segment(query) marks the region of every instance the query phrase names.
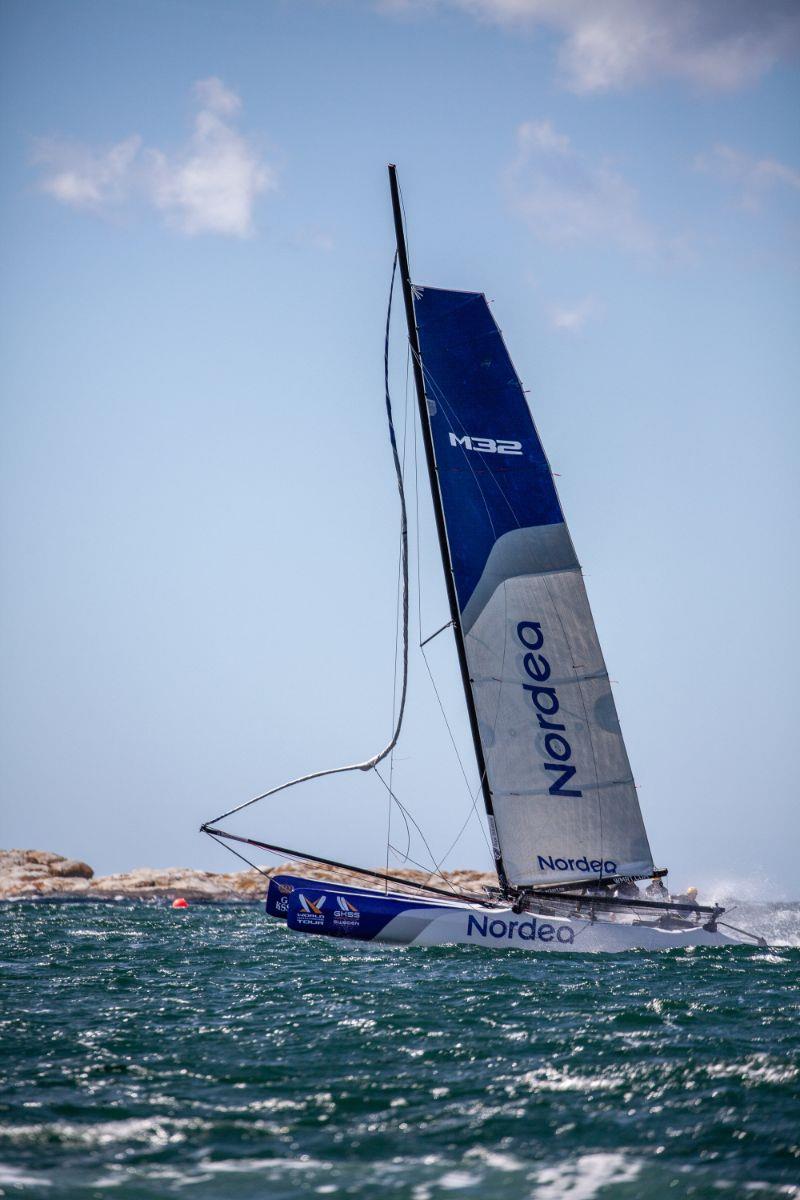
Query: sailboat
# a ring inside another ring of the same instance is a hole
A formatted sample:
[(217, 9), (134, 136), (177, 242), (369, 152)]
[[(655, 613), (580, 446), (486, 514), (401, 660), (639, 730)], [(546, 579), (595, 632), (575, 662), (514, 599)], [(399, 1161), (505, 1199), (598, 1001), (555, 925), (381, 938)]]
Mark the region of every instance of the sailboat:
[(723, 922), (724, 908), (677, 902), (619, 895), (621, 885), (666, 875), (654, 862), (585, 585), (549, 465), (520, 382), (484, 294), (417, 285), (411, 279), (397, 169), (390, 164), (389, 177), (396, 241), (395, 270), (399, 273), (423, 443), (450, 613), (449, 628), (454, 639), (498, 884), (478, 895), (409, 880), (231, 833), (218, 822), (287, 787), (342, 770), (370, 770), (395, 747), (406, 700), (408, 629), (408, 555), (405, 500), (388, 387), (388, 331), (386, 357), (387, 412), (402, 509), (404, 672), (398, 724), (388, 748), (366, 762), (303, 776), (242, 804), (200, 827), (214, 838), (346, 869), (370, 879), (370, 886), (347, 886), (284, 873), (270, 878), (265, 911), (296, 932), (404, 945), (462, 944), (542, 952), (654, 950), (688, 946), (725, 946), (756, 937)]

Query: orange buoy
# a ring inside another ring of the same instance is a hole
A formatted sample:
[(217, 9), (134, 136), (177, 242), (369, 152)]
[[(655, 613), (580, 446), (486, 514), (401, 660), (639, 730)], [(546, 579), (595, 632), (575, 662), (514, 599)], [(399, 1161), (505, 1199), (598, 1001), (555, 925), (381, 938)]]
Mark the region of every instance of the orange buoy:
[(180, 897), (173, 900), (172, 907), (174, 909), (185, 909), (189, 907), (187, 900), (184, 898)]

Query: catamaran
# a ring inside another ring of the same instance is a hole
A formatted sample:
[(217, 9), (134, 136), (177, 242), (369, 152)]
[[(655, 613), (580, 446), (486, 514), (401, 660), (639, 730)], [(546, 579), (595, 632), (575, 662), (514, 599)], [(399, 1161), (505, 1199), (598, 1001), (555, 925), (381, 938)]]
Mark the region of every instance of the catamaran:
[[(651, 950), (688, 946), (725, 946), (756, 937), (723, 922), (724, 908), (619, 895), (620, 885), (667, 875), (654, 862), (579, 562), (566, 524), (552, 474), (519, 379), (484, 294), (413, 284), (410, 273), (401, 200), (395, 166), (388, 167), (396, 245), (386, 329), (385, 369), (387, 414), (401, 506), (403, 673), (396, 727), (388, 746), (368, 761), (304, 775), (241, 804), (200, 827), (233, 850), (232, 842), (352, 871), (374, 881), (360, 888), (287, 873), (269, 879), (266, 912), (296, 932), (405, 945), (461, 944), (551, 952)], [(402, 725), (408, 678), (408, 539), (405, 494), (389, 391), (388, 341), (395, 272), (399, 273), (418, 410), (450, 614), (448, 624), (455, 644), (498, 884), (478, 895), (409, 880), (236, 834), (221, 828), (218, 822), (285, 789), (327, 775), (374, 768), (395, 749)]]

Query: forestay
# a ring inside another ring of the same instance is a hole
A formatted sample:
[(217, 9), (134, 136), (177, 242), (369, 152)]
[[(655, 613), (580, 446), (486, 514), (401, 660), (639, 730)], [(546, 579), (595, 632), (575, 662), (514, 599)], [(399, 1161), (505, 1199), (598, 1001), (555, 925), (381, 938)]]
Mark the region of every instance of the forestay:
[(654, 867), (626, 751), (582, 576), (548, 466), (523, 391), (483, 294), (414, 287), (414, 299), (429, 419), (465, 650), (502, 857), (511, 885), (553, 884), (604, 876), (649, 873)]

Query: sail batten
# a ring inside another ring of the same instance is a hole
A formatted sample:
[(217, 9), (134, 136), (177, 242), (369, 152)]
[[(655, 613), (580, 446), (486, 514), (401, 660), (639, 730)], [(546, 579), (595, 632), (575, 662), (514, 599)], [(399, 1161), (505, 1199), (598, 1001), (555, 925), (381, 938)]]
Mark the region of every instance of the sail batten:
[(518, 886), (557, 884), (621, 874), (646, 874), (654, 867), (607, 673), (578, 562), (547, 461), (520, 382), (484, 295), (414, 286), (414, 308), (428, 420), (449, 556), (468, 671), (469, 698), (475, 710), (493, 816), (489, 827), (497, 838), (509, 883)]

